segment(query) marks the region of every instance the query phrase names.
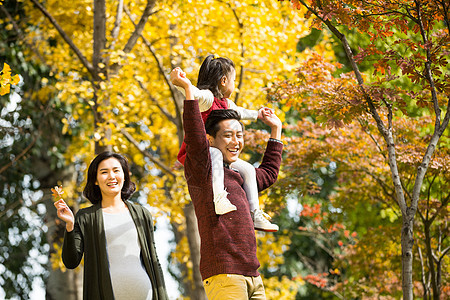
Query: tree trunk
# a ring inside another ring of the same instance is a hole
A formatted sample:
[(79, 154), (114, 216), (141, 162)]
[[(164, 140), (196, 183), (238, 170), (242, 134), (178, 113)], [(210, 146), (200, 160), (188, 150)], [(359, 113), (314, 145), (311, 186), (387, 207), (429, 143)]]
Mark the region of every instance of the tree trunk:
[(413, 292), (412, 269), (413, 256), (412, 252), (414, 243), (413, 231), (413, 227), (414, 215), (411, 215), (411, 209), (408, 207), (407, 214), (403, 216), (403, 222), (401, 234), (402, 258), (402, 280), (403, 300), (413, 300)]
[(192, 263), (193, 275), (193, 287), (192, 294), (188, 296), (192, 299), (201, 300), (207, 300), (206, 294), (204, 289), (200, 272), (200, 237), (198, 231), (197, 219), (195, 213), (194, 208), (192, 202), (191, 204), (186, 205), (184, 209), (186, 220), (186, 229)]
[(426, 251), (428, 259), (428, 264), (430, 275), (431, 281), (431, 285), (433, 297), (434, 300), (439, 300), (439, 291), (437, 285), (436, 275), (436, 271), (434, 265), (433, 255), (431, 245), (430, 227), (430, 223), (427, 221), (425, 221), (424, 224), (425, 241), (426, 245)]
[(82, 280), (82, 276), (83, 272), (78, 268), (75, 270), (68, 270), (63, 272), (59, 269), (53, 270), (50, 265), (49, 269), (50, 273), (46, 287), (46, 300), (81, 300), (83, 295)]
[[(46, 235), (48, 243), (50, 247), (49, 256), (49, 263), (48, 267), (49, 275), (46, 285), (46, 299), (51, 300), (57, 300), (61, 299), (68, 300), (81, 300), (83, 295), (83, 290), (82, 286), (83, 278), (82, 265), (75, 270), (67, 270), (63, 272), (59, 269), (53, 269), (50, 260), (50, 254), (55, 253), (54, 244), (61, 244), (64, 236), (65, 228), (64, 222), (58, 222), (56, 209), (53, 204), (54, 202), (51, 193), (51, 188), (58, 183), (70, 178), (76, 178), (76, 172), (73, 168), (67, 167), (65, 172), (56, 172), (49, 169), (50, 163), (39, 164), (41, 171), (40, 177), (41, 189), (44, 193), (43, 198), (43, 202), (46, 207), (46, 213), (45, 220), (48, 229)], [(73, 208), (75, 213), (78, 208)]]

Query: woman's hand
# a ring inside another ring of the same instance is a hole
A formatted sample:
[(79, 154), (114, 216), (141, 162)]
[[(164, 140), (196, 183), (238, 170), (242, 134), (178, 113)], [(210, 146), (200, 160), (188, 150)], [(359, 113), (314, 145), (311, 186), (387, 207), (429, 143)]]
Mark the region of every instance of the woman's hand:
[(73, 230), (74, 226), (74, 216), (71, 210), (62, 198), (54, 203), (54, 207), (55, 206), (57, 210), (57, 214), (58, 218), (59, 218), (66, 223), (66, 230), (69, 232)]

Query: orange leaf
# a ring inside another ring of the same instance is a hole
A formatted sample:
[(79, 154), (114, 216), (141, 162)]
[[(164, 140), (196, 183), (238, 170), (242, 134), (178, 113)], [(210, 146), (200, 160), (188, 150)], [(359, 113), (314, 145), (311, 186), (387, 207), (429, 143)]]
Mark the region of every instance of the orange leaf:
[(63, 196), (64, 192), (62, 188), (62, 184), (61, 186), (56, 186), (53, 188), (51, 188), (52, 193), (52, 197), (53, 197), (55, 201), (57, 201), (61, 199), (62, 199), (62, 194)]

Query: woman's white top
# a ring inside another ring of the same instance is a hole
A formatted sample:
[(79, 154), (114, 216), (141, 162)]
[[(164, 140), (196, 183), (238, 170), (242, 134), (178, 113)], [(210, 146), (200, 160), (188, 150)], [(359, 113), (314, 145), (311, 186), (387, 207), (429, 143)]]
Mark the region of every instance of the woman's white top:
[(140, 255), (140, 248), (136, 228), (131, 216), (130, 212), (127, 210), (121, 213), (111, 214), (103, 212), (103, 216), (106, 239), (108, 257), (110, 273), (115, 300), (128, 299), (141, 299), (148, 300), (152, 299), (152, 288), (150, 279), (141, 262)]

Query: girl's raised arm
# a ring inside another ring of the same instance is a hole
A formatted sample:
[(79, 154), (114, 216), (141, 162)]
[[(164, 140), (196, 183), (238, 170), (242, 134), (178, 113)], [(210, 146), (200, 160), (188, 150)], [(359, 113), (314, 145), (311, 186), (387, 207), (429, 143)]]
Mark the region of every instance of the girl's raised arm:
[(199, 108), (201, 112), (206, 111), (210, 109), (214, 100), (213, 93), (209, 90), (201, 90), (191, 84), (190, 80), (186, 76), (185, 72), (183, 72), (181, 68), (177, 67), (178, 68), (173, 69), (170, 75), (171, 81), (186, 97), (184, 84), (189, 84), (191, 87), (194, 99), (199, 100)]

